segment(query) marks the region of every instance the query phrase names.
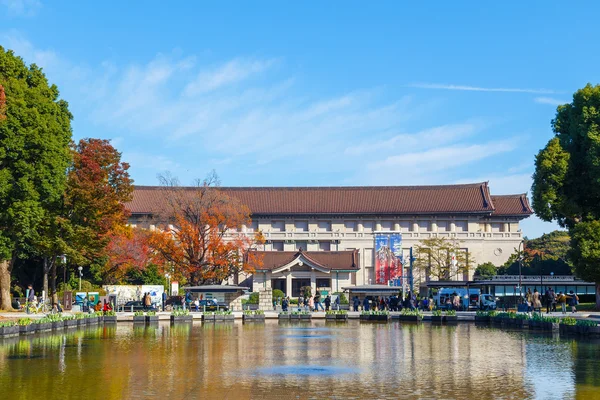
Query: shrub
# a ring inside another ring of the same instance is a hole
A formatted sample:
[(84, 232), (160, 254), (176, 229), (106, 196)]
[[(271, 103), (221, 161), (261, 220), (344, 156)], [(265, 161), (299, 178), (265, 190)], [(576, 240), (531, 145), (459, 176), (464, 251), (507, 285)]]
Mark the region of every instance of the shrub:
[(33, 323), (33, 322), (31, 318), (20, 318), (17, 322), (18, 325), (21, 326), (27, 326)]
[(442, 311), (440, 310), (434, 310), (432, 313), (432, 315), (437, 317), (442, 316)]
[(577, 326), (582, 326), (597, 327), (598, 325), (599, 324), (595, 321), (587, 320), (577, 320), (576, 323)]
[(134, 314), (134, 316), (143, 316), (145, 315), (144, 312), (145, 311), (135, 311)]
[(149, 311), (145, 314), (148, 316), (156, 316), (156, 312), (154, 311)]
[(362, 310), (361, 315), (389, 315), (389, 312), (384, 310), (380, 311), (363, 311)]
[[(272, 296), (273, 300), (278, 299), (276, 298), (283, 299), (285, 296), (284, 292), (278, 289), (274, 289), (272, 292)], [(257, 300), (257, 302), (256, 305), (258, 302)]]
[(182, 310), (175, 310), (170, 314), (173, 316), (186, 316), (190, 314), (189, 310), (185, 309), (186, 310), (180, 309)]
[(0, 328), (5, 327), (11, 327), (16, 325), (18, 324), (14, 321), (0, 321)]
[(575, 318), (569, 317), (565, 317), (560, 320), (560, 324), (563, 325), (573, 326), (577, 324), (577, 320)]
[(340, 304), (349, 304), (349, 302), (346, 296), (343, 292), (336, 292), (332, 294), (334, 295), (338, 295), (340, 299)]
[(244, 310), (243, 313), (245, 315), (264, 315), (264, 311), (262, 310)]
[(259, 302), (259, 293), (257, 292), (252, 292), (249, 297), (247, 304), (258, 304)]
[(456, 316), (456, 311), (454, 310), (447, 310), (446, 312), (445, 310), (445, 315), (448, 316)]
[(401, 311), (401, 315), (408, 316), (418, 316), (422, 317), (423, 315), (418, 309), (412, 310), (405, 308)]
[(326, 312), (327, 315), (347, 315), (347, 311), (345, 310), (331, 310)]
[(116, 316), (116, 312), (114, 310), (111, 310), (103, 312), (103, 315), (106, 316)]

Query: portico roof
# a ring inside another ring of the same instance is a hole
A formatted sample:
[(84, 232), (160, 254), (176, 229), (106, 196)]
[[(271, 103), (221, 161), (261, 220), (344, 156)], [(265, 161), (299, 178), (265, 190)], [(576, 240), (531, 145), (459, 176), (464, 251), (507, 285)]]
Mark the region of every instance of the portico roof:
[(359, 268), (359, 263), (358, 250), (340, 251), (269, 251), (259, 252), (262, 256), (263, 266), (256, 269), (260, 271), (270, 271), (275, 273), (285, 271), (296, 265), (305, 266), (325, 273), (345, 271), (357, 271)]

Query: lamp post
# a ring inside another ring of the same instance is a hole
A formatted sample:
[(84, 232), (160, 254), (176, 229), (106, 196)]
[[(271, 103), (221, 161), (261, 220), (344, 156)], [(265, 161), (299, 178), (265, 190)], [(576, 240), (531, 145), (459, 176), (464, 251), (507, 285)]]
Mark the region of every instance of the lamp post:
[(522, 265), (523, 259), (522, 250), (523, 242), (522, 240), (519, 244), (519, 251), (518, 249), (519, 256), (518, 260), (519, 264), (519, 302), (522, 302)]
[(170, 285), (171, 287), (170, 282), (170, 274), (168, 273), (166, 273), (165, 276), (167, 280), (167, 293), (169, 293), (169, 295), (172, 295)]
[(79, 274), (79, 291), (81, 291), (81, 282), (83, 274), (82, 273), (83, 267), (79, 266), (78, 268)]

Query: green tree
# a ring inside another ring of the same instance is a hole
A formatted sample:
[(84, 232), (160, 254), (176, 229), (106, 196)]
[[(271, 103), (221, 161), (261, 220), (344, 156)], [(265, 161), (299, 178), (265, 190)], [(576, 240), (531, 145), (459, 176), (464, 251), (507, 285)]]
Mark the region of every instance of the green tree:
[(595, 247), (600, 240), (600, 230), (596, 228), (600, 215), (600, 85), (593, 86), (589, 84), (573, 94), (573, 102), (558, 107), (552, 126), (555, 135), (537, 155), (535, 161), (534, 183), (532, 187), (533, 207), (537, 215), (542, 219), (548, 221), (556, 220), (560, 225), (567, 228), (572, 239), (569, 254), (578, 276), (585, 280), (596, 282), (596, 305), (600, 309), (600, 266), (597, 262)]
[(69, 147), (72, 135), (70, 122), (72, 118), (67, 102), (59, 99), (59, 91), (55, 85), (49, 85), (41, 69), (34, 64), (28, 67), (20, 57), (15, 56), (13, 52), (0, 47), (0, 84), (3, 88), (5, 100), (2, 120), (0, 122), (0, 309), (11, 309), (10, 292), (12, 267), (16, 259), (36, 252), (36, 244), (40, 238), (39, 228), (45, 220), (48, 212), (61, 197), (64, 192), (66, 180), (66, 170), (71, 157)]
[(416, 252), (415, 260), (413, 265), (421, 278), (425, 277), (436, 280), (449, 280), (457, 278), (468, 271), (469, 265), (475, 262), (467, 251), (461, 246), (461, 242), (454, 239), (439, 237), (434, 238), (425, 239), (415, 246)]
[(496, 275), (497, 275), (497, 267), (493, 264), (490, 262), (484, 262), (486, 263), (479, 264), (475, 270), (475, 276), (477, 276), (483, 278), (490, 278)]

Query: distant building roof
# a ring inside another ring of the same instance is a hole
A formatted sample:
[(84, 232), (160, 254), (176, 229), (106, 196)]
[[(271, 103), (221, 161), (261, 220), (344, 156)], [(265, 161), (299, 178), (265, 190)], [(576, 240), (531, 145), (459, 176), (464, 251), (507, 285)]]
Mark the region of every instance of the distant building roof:
[[(249, 206), (252, 215), (311, 215), (386, 214), (390, 215), (433, 214), (471, 214), (529, 216), (532, 212), (525, 195), (503, 196), (491, 196), (487, 182), (470, 184), (425, 186), (379, 186), (347, 187), (221, 187), (217, 189)], [(133, 195), (133, 199), (126, 207), (134, 214), (153, 214), (165, 208), (164, 188), (153, 186), (136, 186)], [(198, 189), (193, 187), (181, 188), (191, 192)]]

